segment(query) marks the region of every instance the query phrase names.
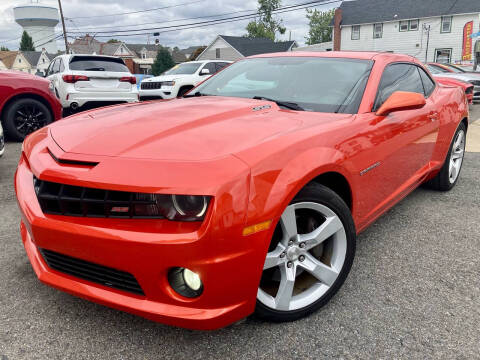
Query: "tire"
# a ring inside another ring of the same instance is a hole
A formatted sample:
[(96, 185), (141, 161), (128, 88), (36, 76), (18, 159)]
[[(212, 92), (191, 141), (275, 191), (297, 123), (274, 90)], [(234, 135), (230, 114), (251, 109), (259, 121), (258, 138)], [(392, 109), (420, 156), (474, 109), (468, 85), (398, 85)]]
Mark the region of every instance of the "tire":
[(180, 98), (184, 96), (182, 95), (184, 95), (194, 87), (191, 86), (185, 86), (181, 88), (180, 88), (178, 92), (177, 97)]
[[(351, 268), (355, 254), (356, 234), (354, 223), (349, 208), (337, 194), (323, 185), (312, 183), (300, 191), (285, 210), (275, 230), (267, 255), (257, 295), (255, 314), (260, 319), (275, 322), (284, 322), (297, 320), (311, 314), (327, 304), (343, 284)], [(291, 286), (303, 286), (300, 290)], [(304, 286), (311, 282), (310, 288)], [(296, 219), (293, 223), (287, 219)], [(273, 290), (278, 284), (278, 291)], [(312, 234), (317, 234), (316, 240)], [(289, 292), (291, 296), (287, 302)]]
[(23, 141), (26, 136), (35, 131), (49, 124), (53, 121), (53, 117), (48, 107), (38, 100), (30, 98), (23, 98), (14, 101), (6, 107), (2, 120), (5, 132), (10, 139), (17, 141)]
[[(426, 183), (427, 187), (440, 191), (449, 191), (455, 186), (458, 180), (463, 162), (464, 155), (465, 151), (466, 129), (465, 123), (461, 122), (456, 131), (451, 144), (445, 161), (439, 173), (432, 179)], [(455, 169), (455, 174), (451, 173)], [(455, 165), (452, 169), (453, 163)]]

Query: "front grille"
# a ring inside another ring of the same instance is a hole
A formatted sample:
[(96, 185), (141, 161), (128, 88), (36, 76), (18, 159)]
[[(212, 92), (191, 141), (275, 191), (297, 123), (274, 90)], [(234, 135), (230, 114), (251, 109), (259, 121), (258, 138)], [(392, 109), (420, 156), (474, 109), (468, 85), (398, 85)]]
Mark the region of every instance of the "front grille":
[(129, 292), (140, 295), (145, 295), (138, 282), (132, 274), (86, 261), (68, 256), (49, 250), (43, 249), (39, 249), (48, 266), (54, 270), (79, 278), (120, 290)]
[(160, 89), (162, 86), (162, 82), (142, 82), (141, 85), (141, 89), (143, 90)]
[(138, 193), (107, 190), (75, 186), (68, 185), (40, 180), (34, 177), (34, 188), (43, 213), (47, 214), (83, 217), (118, 218), (164, 218), (160, 215), (145, 215), (145, 208), (151, 205), (156, 205), (156, 198), (154, 194)]
[(480, 86), (480, 80), (473, 80), (469, 82), (471, 83), (475, 86)]

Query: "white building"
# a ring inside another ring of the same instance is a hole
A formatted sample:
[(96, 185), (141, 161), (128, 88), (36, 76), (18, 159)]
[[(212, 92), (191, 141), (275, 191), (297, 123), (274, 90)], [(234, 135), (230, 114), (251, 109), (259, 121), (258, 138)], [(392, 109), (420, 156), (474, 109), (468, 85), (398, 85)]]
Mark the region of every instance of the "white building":
[(416, 57), (422, 61), (455, 62), (473, 63), (473, 50), (476, 39), (469, 36), (480, 31), (480, 0), (357, 0), (355, 1), (344, 1), (336, 12), (334, 22), (334, 50), (370, 51), (386, 51), (411, 55)]

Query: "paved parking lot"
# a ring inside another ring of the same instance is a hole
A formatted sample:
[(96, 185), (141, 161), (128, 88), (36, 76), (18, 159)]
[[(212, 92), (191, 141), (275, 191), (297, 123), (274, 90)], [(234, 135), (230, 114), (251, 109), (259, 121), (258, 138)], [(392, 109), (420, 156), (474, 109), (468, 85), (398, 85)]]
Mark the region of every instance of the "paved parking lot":
[[(171, 359), (334, 358), (402, 358), (469, 359), (480, 358), (480, 210), (480, 153), (468, 152), (457, 188), (448, 193), (439, 193), (424, 189), (417, 190), (385, 215), (359, 237), (356, 257), (351, 273), (344, 286), (329, 304), (311, 317), (293, 323), (269, 324), (250, 318), (244, 322), (215, 332), (199, 332), (169, 327), (82, 300), (42, 285), (36, 278), (24, 252), (18, 230), (19, 214), (15, 201), (12, 180), (21, 145), (8, 142), (6, 155), (0, 161), (0, 359), (59, 359), (63, 358), (140, 359), (154, 358)], [(480, 104), (472, 110), (472, 119), (480, 119)], [(233, 282), (238, 274), (232, 274)]]

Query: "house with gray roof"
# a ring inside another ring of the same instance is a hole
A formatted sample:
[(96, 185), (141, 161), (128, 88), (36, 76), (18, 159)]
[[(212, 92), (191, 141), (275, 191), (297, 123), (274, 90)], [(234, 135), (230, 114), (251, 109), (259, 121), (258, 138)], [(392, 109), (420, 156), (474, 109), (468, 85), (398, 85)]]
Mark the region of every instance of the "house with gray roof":
[(215, 39), (195, 60), (224, 60), (235, 61), (250, 56), (266, 53), (285, 52), (290, 51), (297, 46), (296, 41), (286, 41), (276, 42), (266, 38), (253, 38), (233, 36), (218, 35)]
[(471, 63), (473, 59), (473, 50), (475, 43), (480, 37), (475, 36), (480, 32), (480, 0), (357, 0), (355, 1), (343, 1), (335, 13), (334, 19), (332, 23), (334, 50), (343, 50), (384, 51), (408, 54), (416, 57), (425, 62)]

